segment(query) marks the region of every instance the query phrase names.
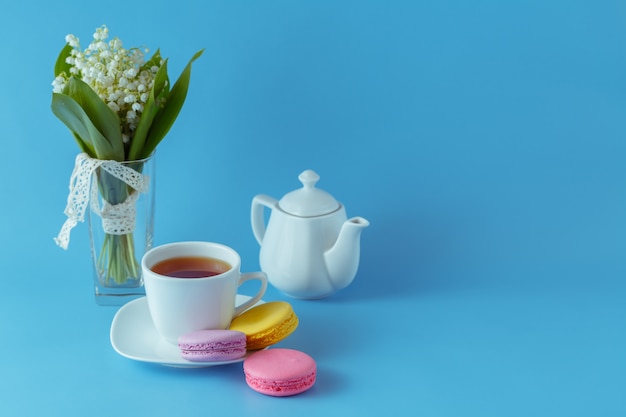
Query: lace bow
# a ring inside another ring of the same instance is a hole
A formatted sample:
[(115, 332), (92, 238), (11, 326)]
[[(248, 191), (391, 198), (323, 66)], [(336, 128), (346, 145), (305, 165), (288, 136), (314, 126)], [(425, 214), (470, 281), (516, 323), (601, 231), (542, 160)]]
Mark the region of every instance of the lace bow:
[[(149, 184), (149, 178), (133, 169), (113, 160), (104, 160), (91, 158), (85, 152), (76, 156), (75, 166), (70, 179), (68, 200), (64, 213), (68, 217), (55, 240), (56, 244), (64, 249), (68, 247), (70, 239), (70, 232), (79, 222), (83, 222), (87, 206), (91, 200), (92, 211), (102, 218), (103, 231), (108, 234), (119, 235), (128, 234), (134, 232), (136, 212), (135, 204), (139, 194), (147, 191)], [(102, 169), (131, 187), (135, 190), (122, 203), (113, 205), (103, 200), (101, 207), (99, 203), (97, 180), (93, 173), (98, 168)]]

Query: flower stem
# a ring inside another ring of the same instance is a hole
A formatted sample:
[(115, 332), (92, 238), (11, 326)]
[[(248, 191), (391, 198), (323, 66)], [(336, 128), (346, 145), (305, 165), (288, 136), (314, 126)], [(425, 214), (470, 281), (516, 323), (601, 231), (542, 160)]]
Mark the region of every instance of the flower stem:
[(123, 285), (129, 280), (134, 280), (139, 278), (140, 274), (139, 262), (136, 258), (135, 253), (134, 237), (133, 234), (117, 235), (105, 234), (104, 241), (98, 259), (98, 270), (104, 275), (105, 284), (110, 285)]
[[(136, 256), (134, 237), (133, 233), (117, 235), (105, 233), (103, 243), (98, 258), (97, 264), (100, 275), (104, 280), (105, 285), (114, 285), (119, 286), (124, 285), (129, 281), (137, 280), (140, 276), (140, 266)], [(128, 185), (119, 179), (114, 177), (105, 171), (99, 171), (98, 176), (98, 185), (102, 198), (110, 204), (119, 204), (125, 201), (130, 192)], [(143, 168), (142, 163), (138, 163), (134, 169), (141, 172)]]

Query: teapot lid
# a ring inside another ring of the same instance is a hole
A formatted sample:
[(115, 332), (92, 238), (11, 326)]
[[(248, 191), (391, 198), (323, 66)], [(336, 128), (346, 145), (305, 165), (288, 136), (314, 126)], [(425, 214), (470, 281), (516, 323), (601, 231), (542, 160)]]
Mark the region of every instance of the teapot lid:
[(302, 182), (303, 187), (288, 193), (280, 200), (278, 204), (281, 209), (286, 212), (293, 215), (303, 217), (313, 217), (327, 214), (337, 210), (340, 206), (338, 202), (328, 193), (318, 188), (315, 188), (315, 184), (320, 178), (318, 174), (311, 170), (304, 170), (297, 178)]

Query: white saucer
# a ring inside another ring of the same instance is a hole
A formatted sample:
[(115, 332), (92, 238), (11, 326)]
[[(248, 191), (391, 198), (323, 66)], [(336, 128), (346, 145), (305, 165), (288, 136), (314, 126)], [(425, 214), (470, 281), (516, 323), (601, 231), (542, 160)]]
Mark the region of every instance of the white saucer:
[[(196, 368), (201, 367), (208, 367), (235, 363), (243, 361), (245, 357), (229, 361), (213, 362), (192, 362), (181, 358), (178, 346), (169, 343), (160, 336), (154, 326), (149, 312), (146, 298), (142, 297), (129, 302), (120, 308), (113, 319), (110, 332), (110, 338), (112, 346), (120, 355), (133, 360), (159, 364), (167, 366)], [(238, 294), (236, 298), (236, 304), (239, 305), (252, 297)]]

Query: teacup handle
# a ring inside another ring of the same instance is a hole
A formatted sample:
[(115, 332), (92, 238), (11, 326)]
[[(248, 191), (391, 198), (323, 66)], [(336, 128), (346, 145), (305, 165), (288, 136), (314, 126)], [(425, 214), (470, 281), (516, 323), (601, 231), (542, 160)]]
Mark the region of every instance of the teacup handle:
[(251, 272), (242, 274), (239, 282), (239, 286), (243, 283), (247, 281), (256, 279), (261, 281), (261, 287), (255, 296), (238, 306), (236, 306), (233, 317), (237, 316), (261, 300), (266, 291), (268, 282), (267, 279), (267, 275), (263, 272)]

